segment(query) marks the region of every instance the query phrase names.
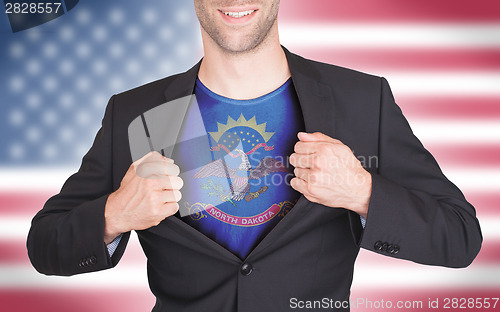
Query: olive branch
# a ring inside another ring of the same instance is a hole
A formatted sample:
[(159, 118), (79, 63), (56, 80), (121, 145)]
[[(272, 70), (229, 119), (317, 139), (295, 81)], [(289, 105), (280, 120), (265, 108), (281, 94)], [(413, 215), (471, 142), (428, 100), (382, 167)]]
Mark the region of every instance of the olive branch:
[(217, 197), (226, 201), (227, 201), (231, 202), (236, 208), (236, 205), (233, 200), (231, 200), (230, 196), (227, 196), (226, 191), (225, 193), (222, 184), (218, 183), (216, 184), (211, 178), (207, 180), (207, 183), (204, 183), (200, 185), (201, 189), (210, 191), (208, 193), (209, 196)]

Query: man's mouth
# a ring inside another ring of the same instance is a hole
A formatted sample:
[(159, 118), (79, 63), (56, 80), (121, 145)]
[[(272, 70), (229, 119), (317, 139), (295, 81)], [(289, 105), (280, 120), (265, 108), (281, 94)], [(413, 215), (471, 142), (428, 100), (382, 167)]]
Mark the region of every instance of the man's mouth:
[(249, 15), (255, 12), (257, 10), (246, 10), (248, 11), (236, 12), (230, 12), (220, 11), (227, 16), (229, 16), (235, 18), (241, 18)]

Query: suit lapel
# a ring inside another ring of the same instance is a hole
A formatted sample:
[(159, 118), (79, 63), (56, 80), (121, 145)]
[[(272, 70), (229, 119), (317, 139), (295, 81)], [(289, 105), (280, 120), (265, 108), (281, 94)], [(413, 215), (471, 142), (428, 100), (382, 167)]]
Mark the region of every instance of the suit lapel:
[(198, 63), (186, 72), (178, 75), (175, 78), (169, 85), (164, 92), (166, 102), (172, 101), (185, 96), (192, 95), (194, 92), (194, 88), (199, 69), (201, 64), (201, 59)]
[(307, 132), (322, 132), (333, 137), (335, 126), (335, 103), (332, 91), (330, 87), (322, 82), (321, 73), (311, 66), (311, 61), (305, 59), (297, 55), (291, 53), (285, 48), (283, 48), (286, 54), (293, 81), (299, 100), (302, 111)]

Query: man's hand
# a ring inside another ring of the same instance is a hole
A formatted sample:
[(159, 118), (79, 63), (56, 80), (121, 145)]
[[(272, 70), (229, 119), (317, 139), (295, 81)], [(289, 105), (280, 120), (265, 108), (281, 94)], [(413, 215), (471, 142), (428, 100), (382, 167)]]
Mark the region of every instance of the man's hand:
[(107, 245), (120, 234), (133, 230), (142, 230), (158, 225), (161, 221), (177, 212), (179, 207), (177, 202), (181, 199), (180, 189), (183, 184), (182, 178), (178, 177), (180, 171), (178, 166), (174, 164), (173, 160), (166, 158), (155, 152), (151, 152), (135, 162), (130, 167), (121, 182), (119, 189), (112, 193), (108, 198), (105, 208), (105, 224), (104, 240)]
[(300, 141), (295, 144), (294, 152), (290, 157), (290, 163), (295, 167), (294, 171), (295, 177), (291, 181), (291, 186), (305, 196), (308, 200), (331, 207), (342, 207), (354, 211), (366, 219), (371, 192), (371, 174), (365, 170), (350, 149), (340, 141), (318, 132), (314, 133), (305, 133), (301, 132), (297, 135)]

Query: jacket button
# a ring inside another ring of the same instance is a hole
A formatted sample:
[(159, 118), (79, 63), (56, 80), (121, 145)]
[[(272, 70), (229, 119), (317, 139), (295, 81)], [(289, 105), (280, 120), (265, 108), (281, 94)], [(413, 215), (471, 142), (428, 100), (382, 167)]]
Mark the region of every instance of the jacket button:
[(389, 244), (387, 248), (387, 252), (391, 254), (395, 253), (394, 252), (394, 246), (391, 244)]
[(91, 256), (89, 259), (90, 266), (91, 264), (92, 266), (96, 264), (97, 262), (97, 258), (95, 256)]
[(385, 252), (386, 251), (387, 251), (389, 244), (386, 242), (385, 241), (382, 245), (381, 250)]
[(240, 271), (242, 275), (247, 276), (251, 274), (253, 270), (253, 269), (252, 265), (248, 263), (245, 263), (241, 266)]
[(399, 245), (394, 245), (393, 248), (393, 254), (397, 254), (398, 253), (400, 249)]
[(382, 243), (381, 241), (377, 241), (374, 245), (374, 249), (377, 250), (381, 250), (382, 248)]

